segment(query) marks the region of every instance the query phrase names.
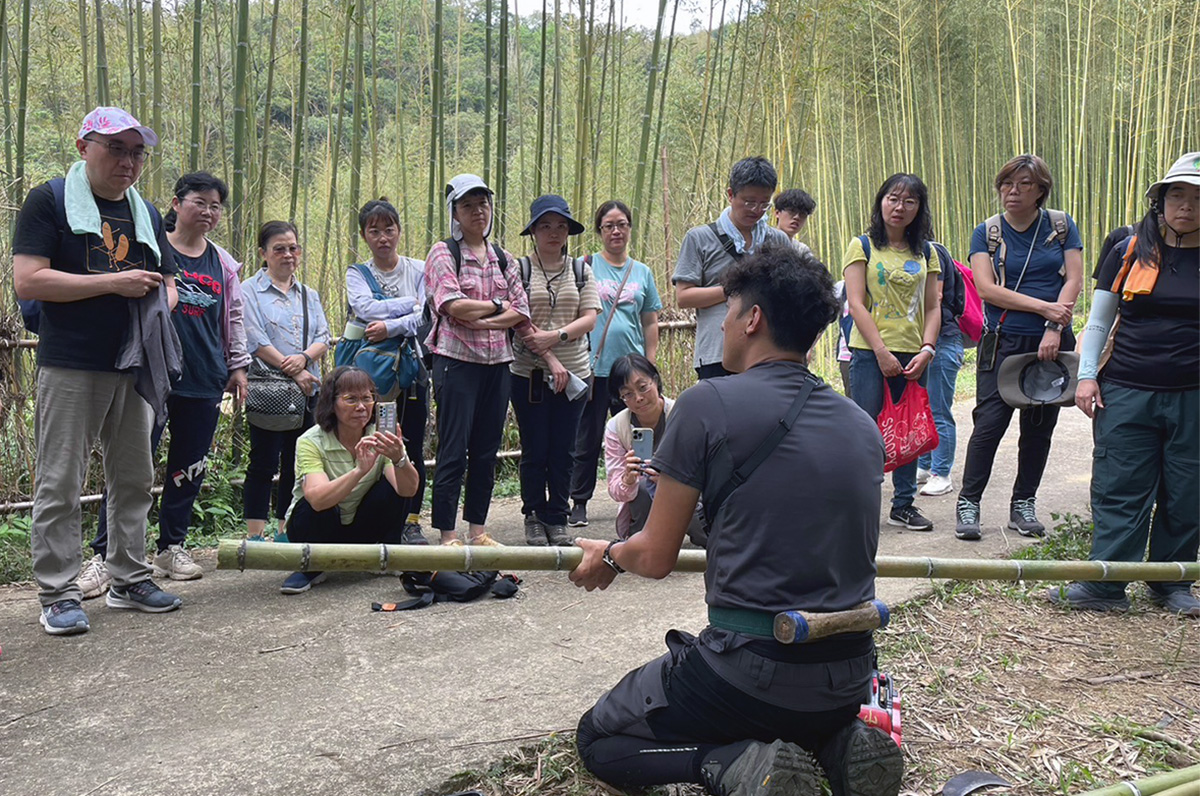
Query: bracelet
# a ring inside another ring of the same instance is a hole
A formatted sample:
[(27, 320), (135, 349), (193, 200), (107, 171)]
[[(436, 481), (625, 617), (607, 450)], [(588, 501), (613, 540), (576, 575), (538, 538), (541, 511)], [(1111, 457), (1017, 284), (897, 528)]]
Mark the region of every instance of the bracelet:
[(406, 453), (405, 455), (398, 459), (392, 460), (393, 466), (397, 468), (401, 467), (405, 465), (409, 462), (409, 458)]
[(302, 351), (301, 354), (305, 359), (306, 367), (311, 366), (313, 360), (306, 352)]
[(926, 343), (921, 348), (919, 353), (928, 351), (931, 356), (936, 356), (936, 349), (933, 345)]
[(615, 545), (622, 542), (624, 540), (613, 540), (606, 548), (602, 558), (603, 562), (613, 570), (615, 574), (623, 574), (626, 570), (619, 565), (612, 557), (611, 553)]

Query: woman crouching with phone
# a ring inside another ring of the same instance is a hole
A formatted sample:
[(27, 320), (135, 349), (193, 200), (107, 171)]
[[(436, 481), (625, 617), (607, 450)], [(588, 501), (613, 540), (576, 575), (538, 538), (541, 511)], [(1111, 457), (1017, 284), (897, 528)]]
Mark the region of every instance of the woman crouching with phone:
[[(644, 356), (635, 353), (618, 358), (611, 367), (608, 383), (612, 399), (621, 401), (626, 407), (608, 421), (605, 428), (604, 445), (607, 484), (609, 496), (620, 505), (616, 522), (617, 538), (625, 539), (642, 530), (648, 517), (658, 479), (658, 473), (652, 466), (652, 452), (663, 437), (674, 401), (662, 395), (662, 381), (656, 366)], [(688, 528), (688, 536), (694, 544), (703, 547), (707, 539), (698, 513)], [(649, 452), (642, 447), (648, 442)]]
[[(376, 428), (376, 393), (371, 377), (360, 368), (343, 366), (333, 370), (321, 384), (315, 412), (315, 425), (302, 434), (296, 443), (294, 496), (285, 522), (290, 541), (306, 543), (397, 544), (402, 543), (404, 499), (416, 493), (420, 477), (407, 455), (402, 438), (396, 434), (394, 410), (390, 415), (389, 429)], [(284, 594), (300, 594), (325, 578), (321, 571), (293, 572), (280, 587)]]

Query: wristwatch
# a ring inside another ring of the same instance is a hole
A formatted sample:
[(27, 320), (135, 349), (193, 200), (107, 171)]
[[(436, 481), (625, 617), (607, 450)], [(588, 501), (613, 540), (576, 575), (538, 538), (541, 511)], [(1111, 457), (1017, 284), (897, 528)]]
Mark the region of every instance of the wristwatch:
[(504, 311), (503, 302), (500, 298), (494, 298), (491, 300), (494, 306), (494, 309), (490, 316), (500, 315)]
[(1053, 330), (1051, 331), (1061, 332), (1063, 328), (1062, 324), (1049, 320), (1047, 320), (1044, 325), (1046, 329)]
[(626, 570), (616, 563), (611, 554), (613, 547), (624, 540), (613, 540), (606, 548), (602, 558), (603, 562), (613, 570), (617, 574), (623, 574)]
[(559, 329), (558, 332), (558, 337), (559, 341), (565, 343), (569, 341), (569, 336), (565, 329)]

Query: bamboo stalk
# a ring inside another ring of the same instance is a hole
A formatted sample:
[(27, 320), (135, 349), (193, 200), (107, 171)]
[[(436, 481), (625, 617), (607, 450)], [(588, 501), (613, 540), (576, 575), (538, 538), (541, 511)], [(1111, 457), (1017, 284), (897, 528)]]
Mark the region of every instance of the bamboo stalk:
[(341, 60), (338, 72), (338, 105), (336, 117), (336, 131), (331, 139), (329, 148), (331, 171), (323, 234), (323, 251), (320, 266), (322, 276), (321, 283), (330, 260), (331, 226), (332, 220), (336, 213), (338, 174), (342, 156), (342, 143), (345, 100), (346, 68), (349, 62), (349, 56), (352, 22), (351, 16), (353, 6), (352, 2), (346, 5), (345, 24), (343, 35)]
[(484, 126), (483, 151), (483, 179), (485, 183), (490, 185), (491, 164), (491, 152), (493, 128), (492, 105), (493, 83), (493, 38), (492, 25), (494, 0), (485, 0), (485, 49), (484, 53), (485, 67)]
[[(13, 169), (13, 152), (11, 106), (8, 59), (9, 55), (8, 43), (9, 39), (8, 10), (8, 0), (0, 0), (0, 100), (4, 107), (4, 144), (5, 166), (2, 185), (3, 195), (7, 194), (14, 176)], [(11, 241), (14, 229), (15, 218), (10, 222), (9, 235)]]
[(443, 14), (443, 0), (436, 0), (435, 4), (432, 37), (434, 52), (432, 63), (431, 78), (432, 111), (430, 125), (427, 204), (426, 227), (426, 250), (430, 247), (434, 238), (434, 220), (440, 192), (437, 182), (437, 163), (439, 120), (441, 112), (443, 74), (441, 37)]
[(127, 107), (130, 113), (141, 115), (141, 110), (139, 106), (141, 102), (141, 97), (138, 90), (135, 47), (135, 26), (134, 21), (135, 17), (134, 0), (126, 0), (125, 5), (127, 64), (129, 76), (129, 99)]
[(1172, 790), (1178, 787), (1192, 787), (1193, 793), (1200, 792), (1200, 764), (1170, 772), (1161, 773), (1144, 779), (1131, 782), (1124, 782), (1079, 794), (1081, 796), (1169, 796), (1178, 796)]
[[(462, 571), (501, 569), (538, 571), (574, 569), (582, 560), (582, 548), (475, 547), (330, 544), (285, 544), (221, 539), (218, 550), (218, 569), (237, 569), (380, 571), (429, 571), (447, 569)], [(884, 556), (876, 558), (878, 577), (979, 580), (1165, 582), (1200, 579), (1200, 563), (1192, 563), (944, 559)], [(703, 550), (682, 550), (674, 572), (703, 572), (706, 559)]]
[(16, 168), (13, 195), (15, 204), (20, 205), (24, 198), (25, 152), (25, 135), (26, 131), (29, 65), (29, 33), (31, 25), (31, 0), (23, 0), (18, 71), (18, 96), (16, 142)]
[(77, 4), (80, 30), (81, 56), (84, 114), (90, 110), (88, 104), (91, 94), (89, 77), (88, 30), (87, 0), (78, 0)]
[(635, 178), (632, 212), (635, 219), (641, 219), (643, 194), (647, 160), (650, 156), (649, 149), (650, 132), (656, 81), (659, 68), (659, 58), (667, 0), (660, 0), (654, 40), (648, 72), (646, 96), (643, 108), (640, 140)]
[(267, 71), (267, 82), (265, 95), (263, 125), (261, 140), (261, 153), (258, 177), (254, 228), (260, 227), (265, 220), (264, 215), (265, 196), (267, 187), (269, 144), (269, 134), (271, 126), (272, 106), (275, 73), (277, 33), (278, 27), (280, 0), (274, 0), (273, 4), (269, 43)]
[(245, 195), (246, 138), (249, 70), (249, 0), (238, 0), (237, 7), (236, 43), (234, 69), (233, 150), (233, 177), (230, 194), (232, 214), (231, 235), (232, 250), (238, 256), (244, 256), (243, 244), (246, 220)]
[[(362, 153), (362, 140), (365, 116), (363, 107), (365, 98), (364, 75), (365, 43), (365, 0), (357, 0), (352, 5), (354, 17), (355, 36), (354, 87), (353, 100), (354, 104), (349, 195), (348, 228), (347, 242), (350, 258), (357, 263), (357, 209), (360, 205)], [(336, 209), (332, 204), (328, 211), (331, 215), (335, 214)]]
[(109, 105), (108, 68), (105, 44), (103, 22), (103, 0), (95, 0), (95, 9), (97, 69), (97, 95), (98, 105), (105, 106)]
[(291, 192), (288, 218), (295, 222), (302, 171), (302, 159), (306, 144), (305, 123), (307, 104), (308, 55), (308, 20), (309, 0), (302, 0), (301, 13), (299, 54), (299, 86), (292, 123), (293, 139), (291, 175)]
[[(162, 0), (153, 0), (152, 13), (152, 51), (153, 71), (152, 128), (158, 133), (162, 133), (162, 113), (164, 89), (162, 66)], [(164, 199), (163, 186), (162, 158), (155, 158), (152, 164), (152, 173), (151, 184), (154, 197), (159, 200)]]
[(503, 240), (505, 229), (505, 219), (507, 211), (508, 161), (509, 142), (508, 137), (509, 87), (510, 78), (508, 69), (509, 33), (509, 12), (506, 3), (500, 3), (500, 19), (498, 46), (498, 69), (497, 150), (495, 184), (492, 186), (496, 195), (493, 236), (495, 240)]
[[(539, 94), (537, 116), (535, 181), (535, 195), (543, 195), (543, 188), (545, 173), (545, 120), (546, 86), (547, 26), (547, 0), (542, 0), (542, 19), (539, 64)], [(490, 60), (489, 62), (489, 91), (490, 95)]]
[(193, 4), (192, 69), (191, 96), (192, 107), (191, 112), (191, 124), (188, 166), (188, 171), (196, 171), (199, 167), (199, 158), (201, 131), (200, 111), (201, 91), (201, 69), (203, 20), (202, 13), (202, 0), (192, 0)]
[(147, 112), (148, 108), (147, 103), (149, 97), (148, 76), (144, 30), (144, 10), (145, 0), (136, 0), (136, 23), (137, 39), (139, 106), (138, 119), (144, 119), (148, 118)]

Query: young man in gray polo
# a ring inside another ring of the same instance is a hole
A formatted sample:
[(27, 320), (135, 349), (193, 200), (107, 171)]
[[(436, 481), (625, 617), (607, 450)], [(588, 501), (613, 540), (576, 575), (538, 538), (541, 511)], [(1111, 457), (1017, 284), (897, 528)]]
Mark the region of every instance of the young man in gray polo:
[[(700, 497), (710, 521), (705, 582), (710, 625), (697, 637), (672, 629), (666, 636), (669, 653), (628, 674), (580, 719), (577, 742), (584, 763), (598, 778), (625, 788), (684, 782), (704, 784), (713, 795), (776, 794), (819, 796), (822, 768), (835, 796), (897, 796), (902, 781), (902, 756), (893, 739), (856, 718), (873, 674), (874, 647), (870, 632), (839, 634), (800, 645), (778, 644), (770, 630), (775, 613), (792, 609), (819, 612), (842, 611), (874, 598), (884, 448), (873, 419), (807, 371), (806, 355), (816, 337), (839, 313), (828, 270), (810, 254), (802, 254), (786, 243), (751, 254), (724, 273), (723, 365), (736, 375), (700, 382), (679, 396), (652, 465), (661, 473), (646, 528), (623, 542), (576, 539), (585, 554), (570, 579), (586, 589), (607, 588), (621, 572), (662, 579), (674, 568), (687, 526)], [(723, 488), (798, 405), (794, 423), (732, 492)]]
[(152, 295), (172, 307), (176, 299), (173, 259), (158, 212), (133, 189), (157, 135), (120, 108), (98, 107), (86, 116), (75, 144), (81, 157), (66, 176), (32, 189), (18, 215), (13, 247), (14, 284), (19, 298), (40, 301), (36, 420), (37, 456), (31, 538), (34, 574), (42, 607), (41, 624), (49, 635), (81, 634), (90, 628), (77, 581), (82, 565), (80, 496), (93, 443), (99, 438), (108, 497), (109, 543), (107, 566), (112, 577), (107, 606), (156, 613), (176, 609), (182, 602), (153, 583), (145, 555), (145, 536), (153, 476), (150, 439), (154, 411), (137, 390), (135, 372), (118, 370), (118, 361), (130, 328), (131, 304)]
[(788, 243), (787, 234), (767, 224), (767, 213), (778, 182), (777, 174), (771, 163), (763, 157), (751, 157), (738, 161), (731, 170), (727, 190), (729, 205), (714, 222), (690, 229), (685, 235), (672, 279), (679, 307), (696, 309), (696, 333), (694, 351), (694, 367), (700, 380), (729, 374), (722, 365), (721, 320), (725, 313), (725, 296), (719, 281), (722, 272), (743, 257), (772, 242)]

